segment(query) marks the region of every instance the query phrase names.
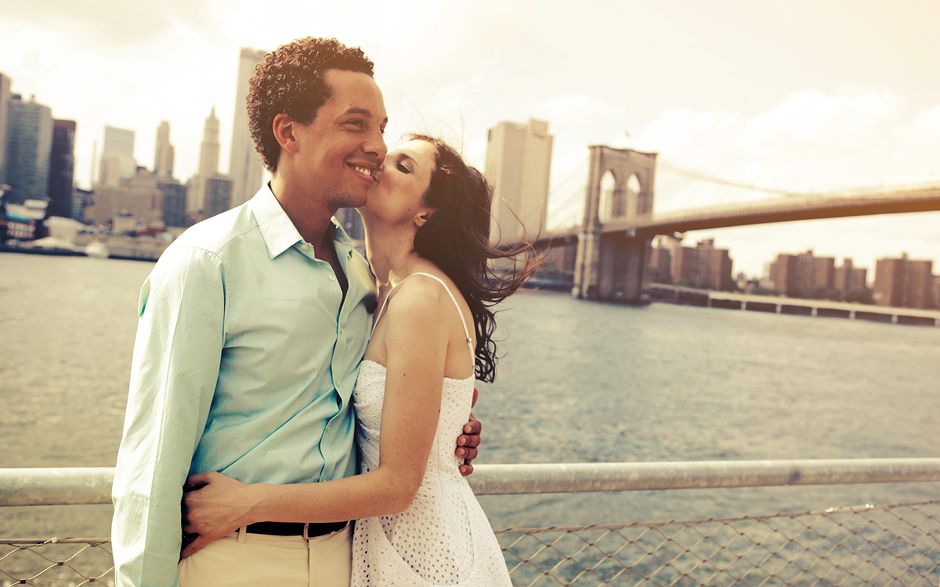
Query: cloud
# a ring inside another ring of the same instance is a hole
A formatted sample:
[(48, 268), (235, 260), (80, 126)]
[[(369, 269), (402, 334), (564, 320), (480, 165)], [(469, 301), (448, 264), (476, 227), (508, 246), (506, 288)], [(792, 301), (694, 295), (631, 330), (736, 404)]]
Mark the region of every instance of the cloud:
[(224, 9), (223, 5), (231, 3), (208, 0), (163, 0), (159, 2), (129, 2), (121, 0), (33, 0), (29, 2), (4, 2), (4, 18), (18, 20), (36, 28), (57, 33), (89, 45), (117, 49), (123, 46), (141, 44), (169, 31), (178, 25), (199, 29), (205, 34), (212, 33), (214, 20), (211, 16), (214, 11)]
[(742, 148), (759, 150), (772, 153), (798, 148), (804, 153), (808, 151), (812, 153), (842, 151), (854, 152), (876, 140), (885, 136), (885, 132), (897, 124), (905, 109), (905, 101), (889, 91), (875, 90), (859, 93), (845, 93), (838, 95), (828, 95), (816, 89), (797, 93), (769, 112), (761, 113), (749, 120), (740, 139)]
[[(665, 170), (671, 163), (701, 171), (708, 175), (750, 185), (794, 191), (821, 191), (937, 179), (936, 162), (940, 156), (940, 106), (916, 113), (904, 98), (883, 89), (851, 88), (832, 93), (814, 90), (797, 92), (770, 109), (748, 117), (735, 113), (684, 109), (668, 110), (644, 128), (638, 141), (641, 148), (659, 152), (664, 170), (658, 182), (657, 200), (672, 209), (695, 200), (718, 203), (757, 198), (760, 192), (747, 193), (708, 185), (708, 181), (686, 182), (678, 195), (669, 193), (672, 181)], [(691, 188), (708, 195), (694, 198), (686, 192)]]

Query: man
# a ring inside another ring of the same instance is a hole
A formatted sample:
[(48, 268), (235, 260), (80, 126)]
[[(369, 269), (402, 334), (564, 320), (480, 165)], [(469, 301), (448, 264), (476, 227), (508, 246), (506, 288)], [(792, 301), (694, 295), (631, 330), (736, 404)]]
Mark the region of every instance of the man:
[[(251, 80), (248, 101), (250, 126), (258, 151), (274, 178), (249, 203), (194, 226), (167, 249), (142, 288), (125, 431), (118, 457), (113, 492), (115, 511), (112, 533), (117, 585), (157, 587), (179, 585), (348, 585), (351, 527), (341, 524), (256, 524), (211, 544), (177, 566), (181, 544), (180, 505), (183, 483), (190, 472), (219, 471), (245, 482), (288, 483), (323, 481), (355, 474), (356, 461), (351, 393), (370, 332), (375, 293), (368, 265), (332, 217), (338, 208), (363, 205), (387, 150), (382, 136), (387, 120), (382, 94), (372, 78), (372, 64), (359, 49), (348, 48), (333, 39), (304, 39), (292, 42), (267, 55)], [(458, 456), (473, 459), (480, 426), (474, 422), (459, 442)]]

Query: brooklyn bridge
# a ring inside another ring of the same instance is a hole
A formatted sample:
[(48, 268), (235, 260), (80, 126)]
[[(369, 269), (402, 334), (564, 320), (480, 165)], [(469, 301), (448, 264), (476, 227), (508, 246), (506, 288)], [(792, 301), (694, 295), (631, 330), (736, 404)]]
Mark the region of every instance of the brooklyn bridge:
[(658, 154), (598, 145), (589, 147), (587, 182), (574, 196), (583, 198), (582, 220), (540, 236), (535, 243), (545, 261), (539, 277), (565, 288), (570, 286), (572, 295), (579, 298), (636, 304), (645, 302), (652, 240), (657, 235), (676, 235), (689, 231), (727, 227), (831, 218), (933, 211), (940, 211), (940, 183), (819, 192), (796, 192), (763, 187), (748, 186), (672, 166), (681, 173), (714, 184), (769, 192), (766, 199), (659, 213), (653, 211)]

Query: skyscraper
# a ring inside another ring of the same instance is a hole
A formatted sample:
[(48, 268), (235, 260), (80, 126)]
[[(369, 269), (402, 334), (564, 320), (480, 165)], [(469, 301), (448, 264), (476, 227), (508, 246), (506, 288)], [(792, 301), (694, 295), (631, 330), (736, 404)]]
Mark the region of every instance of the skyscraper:
[(262, 60), (266, 52), (242, 47), (240, 54), (231, 147), (229, 171), (233, 183), (231, 206), (237, 206), (250, 199), (262, 185), (264, 180), (264, 169), (251, 137), (248, 125), (246, 102), (250, 78), (253, 74), (255, 66)]
[(6, 170), (5, 165), (6, 161), (8, 122), (9, 118), (8, 107), (11, 97), (11, 82), (10, 78), (0, 73), (0, 184), (6, 183), (5, 178), (5, 174)]
[(49, 178), (49, 169), (53, 132), (53, 120), (50, 108), (36, 102), (34, 96), (26, 103), (19, 94), (13, 94), (8, 105), (8, 111), (6, 181), (13, 189), (9, 196), (13, 202), (19, 203), (29, 199), (45, 200), (48, 192)]
[(172, 177), (173, 171), (175, 151), (170, 142), (170, 127), (168, 121), (162, 121), (158, 127), (157, 132), (155, 150), (154, 175), (161, 177)]
[(546, 221), (553, 139), (548, 130), (548, 122), (530, 119), (527, 124), (504, 122), (489, 130), (487, 148), (485, 174), (494, 189), (492, 209), (493, 226), (491, 233), (493, 242), (510, 244), (519, 242), (523, 236), (523, 229), (528, 237), (532, 237), (544, 228)]
[(219, 138), (219, 121), (213, 108), (205, 121), (203, 138), (200, 149), (200, 156), (195, 188), (194, 196), (188, 205), (188, 210), (195, 214), (206, 209), (206, 196), (207, 192), (206, 181), (218, 174), (219, 153), (220, 149)]
[(231, 195), (232, 181), (225, 175), (215, 174), (203, 181), (205, 200), (204, 214), (206, 218), (225, 212), (231, 208)]
[(186, 207), (186, 187), (173, 178), (165, 178), (158, 182), (157, 186), (163, 194), (163, 222), (166, 227), (182, 227), (187, 226)]
[(72, 218), (72, 204), (74, 184), (74, 153), (76, 122), (71, 120), (57, 120), (53, 120), (53, 135), (50, 159), (50, 166), (48, 188), (48, 195), (50, 199), (47, 215), (68, 218)]
[(120, 185), (121, 180), (134, 178), (137, 173), (137, 167), (133, 152), (135, 136), (134, 131), (105, 125), (104, 132), (104, 143), (99, 165), (99, 178), (98, 183), (105, 186), (116, 187)]

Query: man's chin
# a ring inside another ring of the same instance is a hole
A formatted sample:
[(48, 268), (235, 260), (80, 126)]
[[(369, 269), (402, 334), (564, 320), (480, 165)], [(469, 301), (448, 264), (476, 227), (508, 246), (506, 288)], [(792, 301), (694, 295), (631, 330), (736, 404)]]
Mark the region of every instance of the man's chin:
[(366, 204), (368, 197), (367, 191), (357, 192), (348, 191), (350, 192), (335, 193), (330, 200), (331, 206), (337, 208), (357, 208)]

